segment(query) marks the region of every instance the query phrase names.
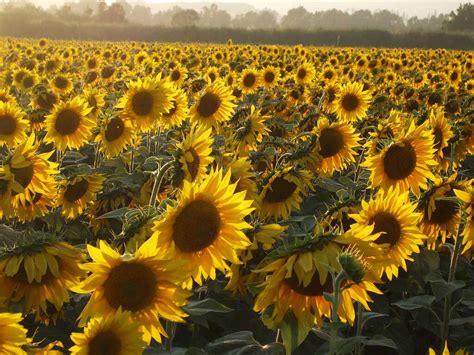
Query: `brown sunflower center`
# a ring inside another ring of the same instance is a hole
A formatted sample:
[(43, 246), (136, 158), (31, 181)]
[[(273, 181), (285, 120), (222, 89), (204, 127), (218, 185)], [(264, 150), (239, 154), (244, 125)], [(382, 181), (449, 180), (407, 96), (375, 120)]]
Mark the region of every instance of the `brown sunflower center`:
[(54, 83), (55, 86), (60, 89), (64, 89), (66, 88), (68, 84), (68, 80), (65, 78), (60, 76), (55, 78)]
[(435, 127), (434, 130), (434, 147), (438, 152), (441, 147), (443, 139), (443, 134), (442, 130), (439, 127)]
[(273, 83), (273, 82), (275, 78), (275, 74), (272, 72), (270, 71), (265, 73), (264, 78), (265, 82), (269, 83)]
[(219, 212), (213, 203), (202, 200), (195, 200), (185, 206), (176, 218), (173, 227), (173, 232), (172, 237), (176, 245), (181, 251), (190, 253), (202, 250), (209, 246), (215, 241), (219, 234), (221, 226), (221, 220)]
[(107, 125), (105, 132), (105, 137), (108, 142), (111, 142), (116, 140), (120, 138), (122, 135), (124, 131), (124, 127), (125, 127), (123, 122), (120, 118), (116, 117), (113, 117)]
[(333, 128), (327, 128), (321, 131), (321, 135), (319, 139), (320, 149), (319, 153), (323, 158), (327, 158), (335, 155), (343, 148), (344, 144), (344, 140), (342, 135), (337, 129)]
[(388, 243), (391, 246), (395, 245), (401, 236), (401, 227), (397, 219), (391, 214), (387, 212), (379, 212), (370, 219), (369, 224), (375, 224), (373, 233), (375, 234), (381, 232), (383, 233), (375, 241), (375, 243), (380, 244), (384, 244)]
[(131, 102), (132, 106), (132, 109), (134, 113), (140, 116), (145, 116), (151, 113), (153, 108), (154, 99), (152, 94), (150, 92), (146, 91), (140, 91), (135, 94), (132, 98)]
[(307, 75), (307, 71), (303, 68), (300, 68), (298, 71), (297, 76), (298, 74), (298, 78), (302, 80), (305, 79), (306, 75)]
[(336, 97), (336, 93), (334, 88), (329, 88), (327, 91), (328, 98), (328, 102), (330, 103), (334, 101)]
[(334, 74), (333, 72), (329, 70), (330, 71), (325, 71), (324, 74), (324, 78), (326, 79), (330, 79), (332, 78)]
[(253, 87), (256, 81), (256, 76), (252, 73), (248, 73), (250, 74), (245, 75), (243, 79), (243, 85), (246, 87)]
[(293, 182), (287, 180), (282, 177), (277, 177), (271, 184), (270, 188), (266, 192), (264, 199), (271, 203), (276, 203), (284, 201), (293, 195), (298, 186)]
[(66, 188), (64, 195), (64, 197), (68, 202), (72, 203), (78, 200), (83, 197), (86, 193), (88, 189), (89, 185), (89, 182), (85, 179), (81, 179), (81, 180), (73, 184), (69, 184)]
[(26, 188), (30, 183), (33, 177), (34, 173), (34, 169), (33, 164), (28, 165), (28, 166), (20, 168), (11, 168), (11, 172), (13, 173), (15, 181), (16, 181), (24, 188)]
[(192, 180), (193, 182), (196, 178), (198, 173), (200, 160), (199, 156), (193, 147), (190, 147), (188, 151), (192, 156), (193, 160), (191, 162), (187, 161), (186, 164), (188, 170)]
[(0, 135), (10, 135), (14, 133), (16, 129), (17, 125), (15, 118), (13, 116), (6, 114), (2, 115), (0, 115)]
[(439, 225), (447, 223), (458, 213), (459, 207), (455, 202), (447, 200), (435, 200), (435, 207), (431, 214), (431, 218), (428, 217), (428, 211), (426, 207), (424, 214), (424, 218), (433, 224), (439, 224)]
[(180, 79), (181, 75), (180, 71), (178, 70), (174, 70), (171, 75), (172, 82), (173, 81), (178, 81)]
[(114, 74), (115, 70), (113, 67), (107, 66), (103, 68), (101, 72), (102, 78), (107, 79), (111, 77)]
[(139, 311), (152, 304), (156, 292), (157, 280), (153, 271), (145, 265), (134, 262), (124, 262), (115, 267), (111, 270), (107, 279), (104, 284), (104, 294), (107, 301), (115, 310), (121, 306), (123, 310), (127, 310), (133, 312)]
[(456, 81), (458, 78), (458, 73), (455, 71), (451, 73), (450, 78), (452, 81)]
[(121, 340), (118, 334), (115, 333), (111, 330), (103, 330), (94, 336), (90, 341), (88, 345), (88, 355), (120, 355), (122, 346), (121, 345)]
[(359, 100), (357, 96), (353, 94), (346, 94), (342, 99), (341, 104), (344, 110), (351, 112), (357, 109), (359, 105)]
[(291, 277), (284, 279), (284, 283), (294, 291), (301, 295), (308, 296), (322, 296), (324, 292), (332, 293), (333, 289), (332, 281), (332, 277), (328, 274), (325, 282), (322, 286), (318, 271), (316, 270), (309, 284), (306, 286), (299, 282), (297, 275), (294, 272)]
[(392, 145), (387, 151), (383, 160), (383, 164), (384, 170), (388, 177), (393, 180), (400, 180), (405, 178), (409, 176), (415, 169), (417, 160), (416, 151), (409, 142), (405, 142), (403, 146), (399, 145)]
[(81, 120), (81, 116), (73, 110), (69, 109), (65, 109), (58, 113), (55, 124), (55, 128), (57, 132), (61, 135), (69, 135), (74, 133), (79, 128)]
[(197, 110), (200, 116), (206, 118), (211, 116), (217, 112), (221, 104), (221, 100), (218, 95), (208, 92), (203, 95), (200, 100), (198, 105)]

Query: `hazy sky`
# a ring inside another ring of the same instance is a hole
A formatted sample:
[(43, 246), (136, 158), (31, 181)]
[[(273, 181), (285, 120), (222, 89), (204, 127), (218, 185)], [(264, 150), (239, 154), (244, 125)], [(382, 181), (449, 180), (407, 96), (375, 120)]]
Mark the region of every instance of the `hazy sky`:
[[(182, 6), (187, 3), (202, 3), (206, 4), (219, 3), (225, 3), (229, 4), (244, 3), (252, 6), (258, 9), (269, 8), (275, 10), (281, 14), (285, 14), (290, 9), (302, 5), (309, 11), (326, 10), (334, 8), (342, 10), (353, 10), (364, 9), (375, 10), (386, 9), (394, 11), (402, 15), (424, 17), (429, 15), (449, 12), (457, 8), (461, 2), (472, 2), (469, 0), (437, 0), (433, 1), (429, 0), (401, 0), (397, 1), (369, 0), (346, 0), (342, 1), (336, 0), (319, 0), (315, 1), (305, 0), (292, 1), (278, 0), (222, 0), (216, 1), (204, 0), (128, 0), (129, 3), (141, 3), (158, 4), (162, 6), (167, 4), (178, 3)], [(46, 6), (53, 3), (57, 4), (58, 0), (41, 0), (32, 2), (39, 3)], [(112, 3), (114, 0), (106, 0), (107, 3)]]

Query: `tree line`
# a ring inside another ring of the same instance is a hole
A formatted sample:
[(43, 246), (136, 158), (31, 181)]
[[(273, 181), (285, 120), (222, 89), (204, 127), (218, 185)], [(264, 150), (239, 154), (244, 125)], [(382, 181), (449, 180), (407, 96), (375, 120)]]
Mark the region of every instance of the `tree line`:
[(68, 24), (74, 23), (133, 24), (145, 26), (215, 28), (230, 28), (250, 30), (302, 30), (306, 31), (327, 30), (381, 30), (395, 33), (417, 31), (459, 31), (474, 32), (474, 4), (468, 3), (460, 5), (458, 9), (448, 14), (433, 15), (425, 18), (412, 17), (406, 19), (397, 14), (387, 10), (372, 12), (368, 10), (360, 10), (350, 13), (336, 9), (321, 11), (309, 12), (303, 7), (291, 8), (282, 18), (273, 10), (250, 11), (233, 17), (226, 11), (214, 4), (203, 7), (201, 11), (180, 8), (176, 6), (164, 11), (152, 12), (151, 8), (142, 4), (131, 4), (124, 0), (118, 0), (110, 5), (101, 0), (80, 0), (76, 2), (67, 2), (59, 7), (52, 7), (47, 10), (21, 0), (0, 4), (0, 20), (17, 25), (21, 23), (44, 21), (59, 21)]

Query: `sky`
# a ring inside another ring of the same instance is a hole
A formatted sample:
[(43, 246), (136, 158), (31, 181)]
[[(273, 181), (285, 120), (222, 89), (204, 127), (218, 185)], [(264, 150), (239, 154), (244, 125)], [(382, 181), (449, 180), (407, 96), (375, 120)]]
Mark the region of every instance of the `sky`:
[[(262, 9), (267, 8), (272, 9), (283, 15), (290, 9), (299, 6), (303, 6), (309, 11), (326, 10), (334, 8), (347, 11), (363, 9), (375, 10), (386, 9), (396, 12), (401, 15), (424, 17), (435, 14), (446, 13), (456, 9), (461, 2), (470, 2), (470, 0), (402, 0), (396, 1), (390, 0), (386, 1), (382, 0), (319, 0), (315, 1), (305, 0), (292, 1), (284, 0), (221, 0), (217, 1), (207, 0), (128, 0), (129, 3), (137, 2), (142, 3), (156, 4), (161, 8), (167, 5), (172, 6), (172, 3), (178, 3), (182, 8), (187, 3), (194, 4), (199, 3), (203, 4), (222, 3), (230, 4), (241, 3), (252, 6), (256, 9)], [(59, 0), (39, 0), (32, 2), (48, 6), (53, 3), (57, 4)], [(114, 0), (106, 0), (107, 3), (112, 3)]]

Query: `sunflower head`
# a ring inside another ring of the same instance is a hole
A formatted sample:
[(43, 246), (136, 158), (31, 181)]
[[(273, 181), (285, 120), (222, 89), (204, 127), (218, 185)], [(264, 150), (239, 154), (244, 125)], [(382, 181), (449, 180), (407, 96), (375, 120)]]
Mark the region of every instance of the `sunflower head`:
[(356, 82), (352, 83), (348, 83), (341, 86), (335, 100), (335, 106), (334, 111), (340, 120), (352, 122), (359, 120), (365, 117), (371, 100), (370, 94), (363, 90), (362, 84)]

